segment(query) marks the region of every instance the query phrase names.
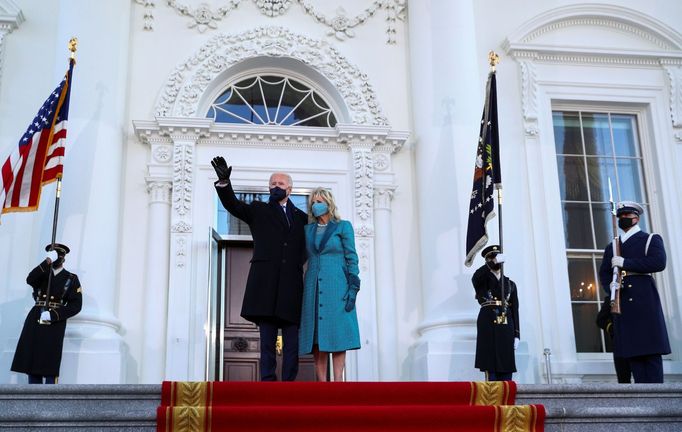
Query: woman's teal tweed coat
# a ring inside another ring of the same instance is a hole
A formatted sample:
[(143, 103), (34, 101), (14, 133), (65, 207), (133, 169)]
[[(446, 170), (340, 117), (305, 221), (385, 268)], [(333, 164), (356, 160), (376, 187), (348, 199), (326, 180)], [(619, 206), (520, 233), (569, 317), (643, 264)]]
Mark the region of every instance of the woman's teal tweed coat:
[(358, 257), (355, 249), (354, 232), (350, 222), (342, 220), (337, 223), (330, 221), (320, 239), (316, 240), (317, 223), (305, 225), (306, 247), (308, 256), (307, 269), (304, 280), (304, 287), (302, 311), (299, 333), (299, 355), (312, 353), (315, 328), (317, 324), (319, 350), (323, 352), (337, 352), (360, 348), (360, 337), (355, 307), (350, 313), (345, 311), (345, 297), (349, 286), (347, 274), (359, 276)]

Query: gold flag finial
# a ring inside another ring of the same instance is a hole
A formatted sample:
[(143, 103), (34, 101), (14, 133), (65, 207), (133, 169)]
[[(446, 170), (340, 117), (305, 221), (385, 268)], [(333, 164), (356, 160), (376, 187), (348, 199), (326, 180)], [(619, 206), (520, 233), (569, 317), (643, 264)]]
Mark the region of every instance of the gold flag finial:
[(490, 63), (491, 72), (494, 72), (495, 70), (496, 65), (500, 62), (500, 58), (498, 54), (491, 50), (488, 55), (489, 65)]
[(75, 57), (75, 53), (77, 49), (78, 40), (76, 37), (72, 37), (69, 41), (68, 46), (69, 51), (71, 51), (71, 58), (74, 59)]

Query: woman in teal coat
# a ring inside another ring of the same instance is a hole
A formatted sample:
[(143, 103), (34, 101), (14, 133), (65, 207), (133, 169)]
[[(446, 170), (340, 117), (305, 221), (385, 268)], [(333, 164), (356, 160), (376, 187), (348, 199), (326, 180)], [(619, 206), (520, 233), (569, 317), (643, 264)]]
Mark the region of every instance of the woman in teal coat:
[(328, 353), (332, 353), (334, 380), (340, 382), (343, 378), (346, 350), (360, 349), (360, 341), (355, 302), (360, 286), (358, 258), (355, 248), (354, 233), (351, 222), (340, 219), (331, 191), (319, 187), (312, 192), (309, 207), (309, 224), (305, 226), (306, 245), (308, 260), (304, 283), (303, 303), (299, 334), (299, 355), (313, 353), (318, 381), (326, 381), (326, 376)]

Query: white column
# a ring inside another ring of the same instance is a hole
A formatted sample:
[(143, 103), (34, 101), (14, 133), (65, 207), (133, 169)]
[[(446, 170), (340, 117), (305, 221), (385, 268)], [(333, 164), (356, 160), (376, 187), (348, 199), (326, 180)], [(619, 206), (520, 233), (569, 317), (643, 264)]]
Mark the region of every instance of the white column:
[(397, 354), (398, 340), (397, 334), (396, 297), (394, 277), (394, 268), (391, 214), (391, 202), (395, 188), (394, 186), (383, 186), (375, 185), (374, 196), (375, 256), (376, 265), (375, 270), (376, 277), (378, 338), (380, 346), (379, 353), (379, 377), (381, 381), (396, 381), (400, 378)]
[(68, 322), (62, 365), (62, 383), (121, 383), (125, 376), (126, 349), (119, 332), (120, 324), (115, 315), (118, 300), (119, 226), (121, 207), (122, 161), (124, 132), (129, 126), (125, 121), (125, 104), (129, 51), (130, 2), (95, 2), (88, 0), (60, 0), (59, 13), (54, 19), (57, 23), (53, 49), (57, 56), (63, 56), (63, 62), (57, 62), (55, 76), (62, 77), (67, 67), (67, 41), (74, 36), (79, 38), (77, 61), (73, 76), (59, 228), (57, 239), (69, 245), (72, 251), (67, 257), (67, 268), (78, 274), (83, 288), (83, 311)]
[(150, 198), (148, 221), (147, 250), (147, 269), (146, 282), (144, 288), (144, 346), (141, 371), (141, 383), (158, 383), (163, 380), (165, 367), (167, 300), (169, 277), (170, 208), (171, 180), (163, 181), (156, 179), (148, 179), (147, 186)]
[(477, 52), (473, 0), (411, 0), (408, 9), (410, 63), (416, 157), (417, 197), (418, 202), (422, 284), (422, 321), (418, 329), (420, 337), (413, 350), (412, 379), (427, 380), (457, 380), (480, 379), (481, 375), (474, 368), (475, 326), (477, 307), (470, 279), (472, 272), (464, 267), (467, 214), (486, 75), (479, 73), (479, 64), (484, 64), (487, 52)]

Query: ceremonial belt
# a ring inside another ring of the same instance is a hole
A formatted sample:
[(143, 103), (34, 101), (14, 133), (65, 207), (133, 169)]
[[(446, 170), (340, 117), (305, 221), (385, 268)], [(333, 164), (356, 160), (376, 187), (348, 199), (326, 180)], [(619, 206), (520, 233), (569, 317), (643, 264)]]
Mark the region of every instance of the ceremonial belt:
[(651, 274), (649, 273), (640, 273), (625, 271), (623, 271), (622, 274), (623, 277), (632, 276), (651, 276)]
[(480, 304), (481, 309), (482, 308), (484, 307), (501, 306), (503, 305), (502, 301), (498, 300), (491, 300)]
[(44, 307), (46, 306), (50, 308), (57, 308), (63, 306), (63, 302), (52, 302), (40, 301), (36, 301), (35, 306), (40, 307)]

